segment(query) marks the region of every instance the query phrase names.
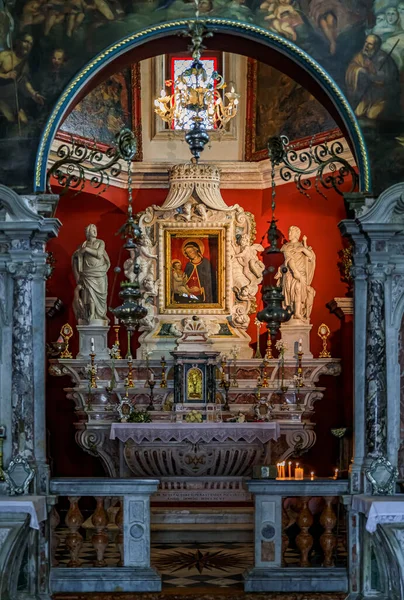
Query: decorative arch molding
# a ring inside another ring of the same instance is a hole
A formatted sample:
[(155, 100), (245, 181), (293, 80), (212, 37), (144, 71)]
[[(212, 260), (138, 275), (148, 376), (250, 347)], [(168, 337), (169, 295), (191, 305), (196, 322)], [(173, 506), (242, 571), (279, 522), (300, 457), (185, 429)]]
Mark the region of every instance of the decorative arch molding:
[(43, 221), (43, 217), (37, 214), (29, 205), (29, 197), (20, 196), (14, 191), (6, 186), (0, 184), (0, 221), (34, 221), (38, 222)]
[[(365, 143), (362, 133), (353, 111), (344, 95), (333, 79), (318, 63), (299, 47), (285, 38), (255, 25), (224, 19), (212, 19), (205, 19), (208, 30), (239, 37), (260, 44), (268, 51), (275, 51), (288, 59), (307, 73), (324, 92), (338, 113), (346, 129), (359, 172), (359, 183), (360, 191), (368, 193), (371, 189), (371, 178), (369, 162)], [(46, 124), (38, 149), (35, 165), (34, 190), (38, 192), (45, 191), (47, 163), (51, 145), (62, 119), (71, 106), (75, 104), (79, 95), (99, 73), (117, 58), (151, 41), (188, 31), (188, 20), (179, 20), (153, 26), (129, 36), (113, 44), (93, 58), (76, 76), (61, 95)]]

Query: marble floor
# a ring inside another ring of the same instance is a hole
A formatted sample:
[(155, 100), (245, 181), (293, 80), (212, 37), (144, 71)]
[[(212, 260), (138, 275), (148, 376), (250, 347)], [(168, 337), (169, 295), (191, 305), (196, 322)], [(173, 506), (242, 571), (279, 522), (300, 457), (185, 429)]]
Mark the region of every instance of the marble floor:
[[(158, 543), (152, 543), (151, 552), (152, 564), (162, 576), (163, 590), (167, 592), (181, 589), (192, 594), (193, 590), (216, 590), (241, 592), (243, 588), (243, 572), (253, 565), (253, 544), (228, 542), (220, 543), (200, 543), (195, 542), (178, 544)], [(65, 543), (66, 529), (61, 528), (57, 531), (60, 542), (56, 554), (59, 567), (67, 566), (69, 559), (69, 553)], [(83, 544), (79, 556), (81, 566), (91, 568), (95, 559), (95, 553), (90, 539), (86, 539)], [(105, 553), (105, 559), (108, 566), (116, 566), (119, 560), (119, 554), (114, 543), (109, 543)], [(293, 566), (298, 566), (299, 554), (296, 548), (291, 547), (286, 551), (286, 565)], [(339, 543), (336, 559), (336, 565), (341, 566), (345, 565), (346, 553), (345, 548)], [(321, 555), (313, 551), (312, 556), (313, 565), (321, 566)], [(303, 594), (302, 598), (309, 600), (309, 596)], [(329, 598), (340, 598), (336, 595)]]

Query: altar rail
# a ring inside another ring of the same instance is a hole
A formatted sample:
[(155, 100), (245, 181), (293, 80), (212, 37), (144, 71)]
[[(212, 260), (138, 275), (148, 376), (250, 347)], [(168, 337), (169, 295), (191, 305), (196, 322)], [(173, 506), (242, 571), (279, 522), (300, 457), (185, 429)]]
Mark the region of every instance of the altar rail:
[[(255, 566), (245, 574), (245, 591), (254, 592), (300, 591), (305, 592), (346, 592), (348, 588), (347, 547), (347, 530), (345, 516), (345, 508), (340, 502), (341, 497), (348, 493), (348, 482), (329, 479), (317, 479), (312, 481), (307, 479), (302, 481), (288, 480), (251, 480), (247, 482), (248, 489), (255, 496)], [(294, 553), (292, 561), (287, 556), (293, 547)]]
[[(119, 589), (128, 592), (160, 590), (161, 579), (150, 565), (150, 495), (157, 490), (158, 480), (114, 479), (83, 479), (55, 479), (51, 481), (51, 493), (59, 497), (50, 515), (51, 542), (51, 588), (53, 593), (109, 592)], [(312, 481), (279, 481), (257, 480), (245, 482), (255, 499), (255, 566), (245, 574), (245, 591), (319, 591), (342, 592), (347, 590), (347, 569), (345, 509), (339, 499), (349, 492), (347, 482), (329, 479)]]
[[(51, 480), (49, 492), (59, 497), (59, 504), (63, 497), (67, 497), (68, 503), (65, 509), (64, 527), (60, 527), (60, 517), (58, 509), (54, 505), (50, 517), (51, 541), (51, 574), (50, 583), (52, 593), (121, 592), (144, 592), (161, 590), (161, 577), (150, 567), (150, 497), (157, 489), (159, 480), (93, 478), (83, 478), (77, 479), (61, 478)], [(86, 523), (91, 532), (89, 543), (83, 539)], [(116, 509), (108, 513), (106, 507), (106, 499)], [(61, 545), (66, 551), (66, 555), (57, 552)], [(83, 513), (89, 513), (89, 518), (85, 520)], [(108, 550), (110, 555), (112, 547), (112, 560), (107, 554)]]

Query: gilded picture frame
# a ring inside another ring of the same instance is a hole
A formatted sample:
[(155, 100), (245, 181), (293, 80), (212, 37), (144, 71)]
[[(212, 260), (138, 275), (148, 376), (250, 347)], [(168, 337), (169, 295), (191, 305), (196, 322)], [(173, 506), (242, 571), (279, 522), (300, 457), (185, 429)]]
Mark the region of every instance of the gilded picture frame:
[(188, 313), (196, 308), (198, 313), (208, 310), (225, 310), (225, 275), (224, 271), (225, 245), (225, 228), (210, 228), (206, 229), (198, 228), (166, 228), (164, 232), (165, 295), (163, 312), (168, 311), (182, 312)]

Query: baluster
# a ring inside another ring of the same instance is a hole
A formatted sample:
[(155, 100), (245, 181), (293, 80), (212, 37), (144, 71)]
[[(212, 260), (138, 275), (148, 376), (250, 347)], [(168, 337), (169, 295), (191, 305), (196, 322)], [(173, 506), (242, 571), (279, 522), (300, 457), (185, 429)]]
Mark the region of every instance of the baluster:
[(323, 567), (334, 567), (333, 553), (337, 542), (336, 537), (332, 532), (336, 524), (337, 520), (335, 513), (332, 506), (333, 497), (325, 497), (325, 506), (320, 517), (320, 524), (325, 530), (320, 537), (320, 544), (324, 553)]
[(285, 509), (284, 503), (284, 499), (282, 499), (282, 549), (281, 566), (286, 567), (287, 565), (285, 559), (286, 552), (288, 548), (289, 544), (289, 538), (285, 531), (287, 526), (289, 523), (289, 518)]
[(123, 519), (124, 515), (123, 510), (123, 498), (120, 502), (120, 507), (118, 512), (116, 515), (115, 524), (119, 527), (119, 532), (116, 538), (116, 546), (120, 553), (120, 561), (118, 562), (118, 566), (124, 566), (124, 544), (123, 523)]
[(51, 538), (50, 543), (51, 563), (52, 567), (56, 567), (59, 563), (56, 558), (56, 552), (60, 542), (60, 538), (55, 531), (60, 522), (60, 517), (57, 510), (55, 506), (52, 506), (49, 517), (50, 527), (50, 534)]
[(68, 497), (70, 504), (68, 512), (65, 519), (65, 523), (69, 530), (69, 532), (66, 536), (66, 545), (69, 549), (71, 558), (67, 566), (70, 567), (76, 567), (80, 566), (80, 562), (78, 559), (79, 553), (83, 542), (83, 538), (79, 532), (79, 530), (84, 520), (82, 513), (80, 511), (78, 504), (80, 497)]
[(309, 529), (313, 523), (313, 517), (309, 508), (308, 505), (310, 498), (308, 497), (302, 497), (302, 508), (298, 517), (297, 521), (300, 531), (296, 538), (296, 543), (301, 553), (300, 562), (300, 567), (309, 567), (310, 563), (308, 559), (309, 553), (313, 545), (313, 538), (309, 531)]
[(99, 567), (106, 567), (106, 562), (104, 558), (105, 551), (108, 544), (108, 535), (106, 532), (106, 527), (108, 523), (108, 516), (104, 508), (104, 497), (95, 497), (96, 501), (96, 508), (91, 518), (92, 523), (96, 531), (92, 537), (92, 543), (96, 552), (96, 561), (94, 562), (94, 566)]

